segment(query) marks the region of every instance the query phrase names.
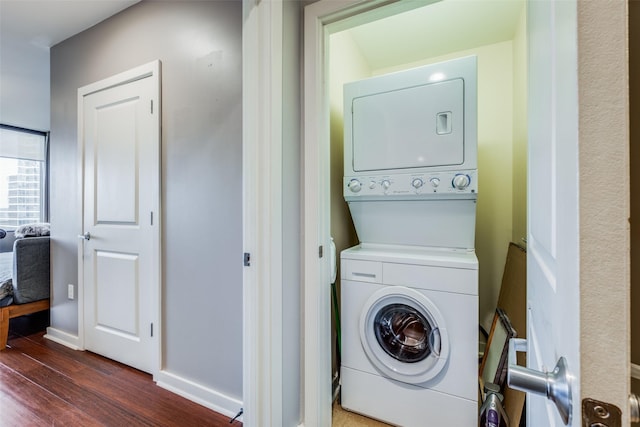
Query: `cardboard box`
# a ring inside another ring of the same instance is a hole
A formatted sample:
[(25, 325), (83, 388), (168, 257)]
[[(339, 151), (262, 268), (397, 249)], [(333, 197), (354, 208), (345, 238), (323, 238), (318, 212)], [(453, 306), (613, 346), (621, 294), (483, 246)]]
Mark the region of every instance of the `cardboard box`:
[[(502, 309), (507, 314), (519, 338), (526, 338), (527, 313), (526, 260), (526, 250), (514, 243), (510, 243), (508, 250), (497, 307)], [(520, 391), (513, 390), (505, 386), (503, 391), (504, 399), (504, 408), (509, 418), (511, 427), (519, 427), (524, 406), (526, 394)], [(526, 366), (526, 357), (525, 353), (518, 353), (518, 364)]]

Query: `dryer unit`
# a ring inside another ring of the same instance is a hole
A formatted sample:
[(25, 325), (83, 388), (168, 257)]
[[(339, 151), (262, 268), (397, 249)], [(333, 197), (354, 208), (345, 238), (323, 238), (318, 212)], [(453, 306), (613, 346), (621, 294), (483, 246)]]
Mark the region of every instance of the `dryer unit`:
[(477, 373), (478, 263), (473, 251), (446, 249), (426, 249), (372, 245), (348, 249), (341, 253), (342, 271), (342, 332), (343, 348), (341, 372), (342, 390), (341, 404), (343, 408), (397, 425), (406, 426), (471, 426), (477, 424)]
[(344, 134), (344, 197), (348, 203), (360, 242), (440, 247), (473, 248), (475, 232), (475, 205), (478, 190), (477, 177), (477, 65), (475, 55), (346, 84), (344, 88), (345, 129)]

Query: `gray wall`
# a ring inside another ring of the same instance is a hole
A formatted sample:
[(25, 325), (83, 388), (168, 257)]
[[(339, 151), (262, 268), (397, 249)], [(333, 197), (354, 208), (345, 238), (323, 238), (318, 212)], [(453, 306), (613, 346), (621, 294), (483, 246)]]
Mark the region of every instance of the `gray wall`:
[[(29, 129), (45, 131), (49, 131), (49, 103), (50, 99), (49, 74), (49, 49), (12, 36), (0, 37), (0, 50), (1, 54), (0, 67), (0, 123)], [(2, 14), (2, 5), (0, 1), (0, 17)]]
[(283, 193), (283, 335), (282, 363), (283, 407), (283, 427), (297, 426), (301, 420), (300, 405), (301, 401), (301, 367), (300, 362), (302, 349), (301, 334), (301, 233), (301, 169), (302, 159), (301, 140), (301, 83), (302, 21), (303, 3), (296, 0), (288, 0), (283, 3), (283, 155), (282, 163)]
[(162, 113), (163, 295), (163, 367), (166, 371), (237, 399), (242, 399), (242, 213), (241, 93), (242, 19), (240, 1), (144, 1), (51, 48), (51, 183), (52, 263), (53, 296), (51, 314), (52, 327), (75, 335), (78, 330), (77, 302), (66, 299), (67, 283), (77, 284), (77, 235), (81, 219), (76, 195), (80, 188), (77, 179), (77, 88), (156, 59), (162, 61)]

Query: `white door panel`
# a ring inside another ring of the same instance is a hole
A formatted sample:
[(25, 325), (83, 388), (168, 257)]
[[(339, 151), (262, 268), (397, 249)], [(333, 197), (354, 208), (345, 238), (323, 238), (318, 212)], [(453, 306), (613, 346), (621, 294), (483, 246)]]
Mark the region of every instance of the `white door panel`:
[(126, 335), (137, 342), (140, 336), (140, 312), (139, 308), (140, 296), (139, 259), (139, 255), (102, 251), (96, 251), (94, 255), (95, 285), (95, 325), (105, 331), (109, 331), (121, 335)]
[[(576, 3), (572, 0), (563, 2), (540, 1), (528, 1), (529, 79), (529, 137), (528, 218), (529, 222), (527, 267), (528, 281), (528, 352), (527, 363), (529, 368), (539, 371), (552, 371), (560, 357), (565, 357), (572, 380), (571, 391), (573, 396), (572, 425), (580, 425), (580, 358), (578, 353), (580, 340), (578, 259), (579, 255), (578, 212), (577, 52), (576, 40), (577, 28)], [(560, 426), (564, 424), (554, 404), (545, 397), (528, 393), (527, 425), (536, 426)]]
[(160, 149), (158, 111), (153, 111), (153, 102), (158, 103), (158, 77), (152, 73), (141, 78), (114, 85), (106, 85), (105, 89), (90, 91), (82, 98), (83, 110), (81, 126), (83, 130), (84, 169), (83, 231), (91, 236), (83, 245), (83, 305), (84, 345), (87, 349), (147, 372), (154, 372), (158, 358), (157, 334), (153, 337), (153, 324), (158, 325), (159, 295), (159, 233), (158, 229), (159, 191), (159, 153)]
[(96, 223), (104, 223), (113, 222), (121, 224), (137, 224), (138, 220), (137, 186), (138, 164), (137, 151), (136, 116), (141, 100), (138, 96), (132, 99), (119, 100), (113, 104), (101, 106), (95, 110), (96, 134), (95, 160), (96, 170), (95, 178), (96, 182), (96, 197), (95, 218)]

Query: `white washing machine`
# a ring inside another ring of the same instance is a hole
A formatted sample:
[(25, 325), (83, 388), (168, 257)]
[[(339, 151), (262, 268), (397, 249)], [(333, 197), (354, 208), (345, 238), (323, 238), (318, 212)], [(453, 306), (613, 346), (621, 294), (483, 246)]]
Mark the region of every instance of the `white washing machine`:
[(346, 409), (401, 426), (464, 427), (477, 424), (478, 262), (474, 252), (476, 203), (478, 195), (477, 162), (477, 60), (472, 56), (345, 84), (344, 193), (361, 245), (341, 253), (341, 308), (342, 330), (341, 404)]
[(341, 403), (343, 408), (399, 426), (461, 427), (477, 425), (478, 263), (474, 251), (459, 249), (435, 249), (382, 245), (367, 245), (352, 248), (341, 252), (342, 305), (341, 310), (343, 347), (341, 373), (342, 388)]

